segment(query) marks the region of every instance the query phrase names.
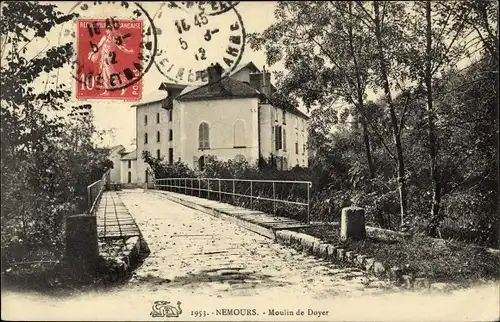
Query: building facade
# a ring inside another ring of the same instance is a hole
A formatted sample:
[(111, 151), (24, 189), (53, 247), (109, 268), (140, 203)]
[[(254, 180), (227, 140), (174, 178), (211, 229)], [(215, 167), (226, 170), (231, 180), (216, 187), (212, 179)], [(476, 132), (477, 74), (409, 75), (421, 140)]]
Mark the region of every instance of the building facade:
[[(153, 157), (161, 157), (168, 162), (182, 161), (195, 169), (202, 169), (207, 155), (216, 156), (219, 160), (240, 159), (255, 164), (261, 158), (267, 159), (271, 157), (275, 158), (278, 169), (287, 169), (297, 166), (308, 167), (307, 142), (307, 115), (296, 109), (285, 109), (272, 105), (271, 95), (275, 88), (270, 82), (270, 73), (258, 70), (252, 62), (238, 68), (230, 75), (223, 75), (220, 65), (209, 67), (207, 71), (197, 73), (197, 77), (206, 81), (194, 86), (186, 86), (177, 84), (163, 83), (160, 88), (142, 103), (133, 105), (136, 109), (136, 137), (135, 166), (137, 182), (151, 182), (151, 176), (148, 171), (148, 166), (143, 160), (142, 155), (143, 151), (149, 151)], [(122, 182), (127, 182), (124, 176), (126, 169), (122, 169)]]

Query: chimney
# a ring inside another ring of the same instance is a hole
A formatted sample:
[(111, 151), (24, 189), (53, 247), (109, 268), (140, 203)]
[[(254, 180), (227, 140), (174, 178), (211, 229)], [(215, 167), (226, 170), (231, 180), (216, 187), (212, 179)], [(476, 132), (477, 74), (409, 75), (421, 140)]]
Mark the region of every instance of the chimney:
[(271, 73), (266, 71), (265, 70), (262, 74), (262, 80), (260, 92), (265, 95), (269, 98), (271, 94)]
[(215, 64), (217, 65), (212, 65), (207, 68), (208, 78), (209, 83), (213, 83), (219, 81), (224, 70), (223, 69), (219, 64)]
[(262, 75), (261, 73), (250, 73), (249, 76), (249, 85), (254, 89), (259, 91), (260, 93), (261, 88), (260, 86)]

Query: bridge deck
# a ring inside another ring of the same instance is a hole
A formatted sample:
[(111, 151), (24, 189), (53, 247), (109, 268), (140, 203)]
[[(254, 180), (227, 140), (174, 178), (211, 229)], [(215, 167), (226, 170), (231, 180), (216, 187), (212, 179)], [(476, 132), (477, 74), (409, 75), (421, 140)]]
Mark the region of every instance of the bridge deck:
[(268, 228), (277, 229), (294, 229), (304, 227), (308, 227), (311, 225), (293, 219), (277, 216), (259, 211), (240, 207), (225, 203), (189, 195), (167, 191), (155, 190), (150, 190), (155, 192), (169, 195), (177, 199), (187, 201), (190, 203), (199, 205), (204, 207), (208, 207), (240, 219)]
[(114, 191), (105, 191), (103, 194), (96, 214), (98, 233), (98, 238), (111, 238), (115, 239), (122, 238), (126, 238), (140, 235), (140, 231), (135, 221), (123, 203), (120, 197), (120, 194)]

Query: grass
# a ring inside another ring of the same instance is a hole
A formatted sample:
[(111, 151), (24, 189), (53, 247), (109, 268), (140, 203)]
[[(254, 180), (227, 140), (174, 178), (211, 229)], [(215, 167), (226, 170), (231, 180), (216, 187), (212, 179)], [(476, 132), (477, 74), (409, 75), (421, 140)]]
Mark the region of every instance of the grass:
[[(461, 242), (440, 240), (418, 235), (407, 237), (402, 237), (391, 240), (379, 237), (373, 237), (368, 234), (367, 239), (360, 241), (349, 241), (344, 243), (345, 248), (370, 257), (381, 262), (387, 268), (396, 266), (402, 269), (407, 274), (411, 274), (417, 277), (427, 277), (432, 282), (441, 282), (454, 283), (466, 286), (476, 282), (500, 279), (500, 253), (492, 253), (483, 248)], [(299, 232), (308, 234), (321, 239), (328, 243), (339, 244), (340, 236), (339, 226), (327, 225), (319, 225), (300, 229)]]

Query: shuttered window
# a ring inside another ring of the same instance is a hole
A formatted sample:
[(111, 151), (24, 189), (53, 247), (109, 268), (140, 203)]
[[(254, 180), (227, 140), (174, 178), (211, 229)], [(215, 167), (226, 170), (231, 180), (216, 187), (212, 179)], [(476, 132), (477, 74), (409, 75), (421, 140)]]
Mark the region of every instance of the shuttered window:
[(202, 149), (208, 149), (210, 148), (209, 139), (209, 125), (206, 123), (204, 122), (199, 125), (199, 148)]

